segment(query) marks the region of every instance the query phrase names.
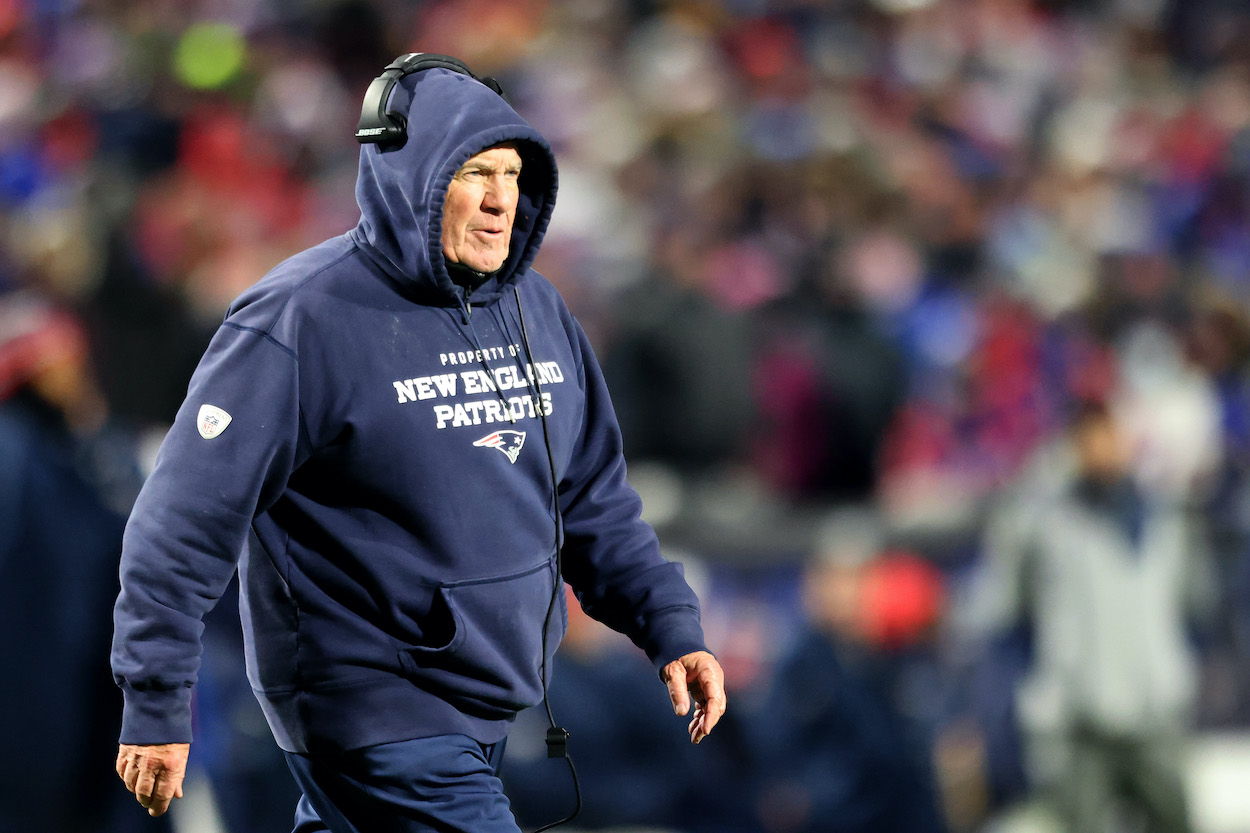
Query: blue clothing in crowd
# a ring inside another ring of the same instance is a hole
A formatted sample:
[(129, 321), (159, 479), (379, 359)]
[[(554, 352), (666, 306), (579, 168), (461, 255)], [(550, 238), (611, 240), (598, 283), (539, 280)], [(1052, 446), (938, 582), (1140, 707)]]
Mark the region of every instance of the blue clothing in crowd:
[(893, 658), (837, 641), (815, 628), (805, 625), (777, 667), (772, 691), (762, 712), (768, 719), (761, 727), (762, 771), (770, 791), (790, 808), (787, 816), (776, 828), (796, 833), (940, 833), (946, 828), (939, 811), (927, 751), (930, 746), (918, 737), (918, 729), (898, 707)]
[(97, 625), (107, 615), (116, 592), (116, 575), (124, 517), (109, 500), (126, 494), (125, 471), (130, 469), (132, 486), (139, 478), (124, 436), (107, 429), (91, 439), (73, 435), (60, 412), (27, 389), (0, 403), (0, 634), (0, 664), (14, 676), (0, 690), (0, 732), (12, 752), (0, 764), (0, 833), (124, 833), (141, 830), (156, 833), (170, 829), (165, 820), (150, 820), (118, 786), (112, 769), (120, 699), (107, 674), (107, 636)]

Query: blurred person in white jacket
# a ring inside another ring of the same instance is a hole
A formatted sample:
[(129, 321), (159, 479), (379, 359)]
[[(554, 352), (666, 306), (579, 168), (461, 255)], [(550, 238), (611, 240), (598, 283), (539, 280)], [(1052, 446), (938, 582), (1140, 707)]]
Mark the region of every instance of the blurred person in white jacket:
[(1198, 672), (1188, 628), (1210, 613), (1214, 591), (1200, 526), (1182, 501), (1142, 487), (1134, 480), (1131, 448), (1119, 417), (1103, 403), (1082, 404), (1059, 448), (1046, 451), (1043, 465), (1022, 480), (991, 516), (985, 539), (985, 567), (966, 612), (970, 624), (983, 633), (998, 632), (1026, 622), (1032, 629), (1033, 661), (1017, 690), (1018, 721), (1025, 741), (1027, 771), (1040, 797), (1050, 800), (1068, 833), (1103, 833), (1124, 811), (1143, 818), (1150, 833), (1187, 833), (1191, 830), (1181, 769)]

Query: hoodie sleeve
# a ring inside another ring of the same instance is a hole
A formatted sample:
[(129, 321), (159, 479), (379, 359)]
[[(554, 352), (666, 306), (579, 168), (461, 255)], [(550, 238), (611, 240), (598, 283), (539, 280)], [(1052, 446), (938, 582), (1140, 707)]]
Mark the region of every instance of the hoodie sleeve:
[(121, 741), (135, 745), (191, 741), (191, 692), (200, 666), (202, 618), (221, 596), (235, 570), (254, 517), (280, 495), (295, 464), (300, 433), (297, 361), (294, 353), (267, 334), (226, 322), (217, 332), (191, 380), (188, 395), (160, 449), (155, 468), (142, 489), (125, 530), (120, 568), (121, 591), (114, 607), (114, 635), (111, 658), (114, 678), (125, 694)]
[(599, 366), (583, 330), (574, 322), (585, 393), (584, 415), (561, 486), (561, 508), (564, 526), (564, 573), (587, 614), (629, 637), (647, 655), (658, 669), (684, 654), (706, 649), (697, 597), (684, 578), (681, 565), (663, 559), (654, 530), (640, 518), (642, 501), (627, 481), (620, 431)]

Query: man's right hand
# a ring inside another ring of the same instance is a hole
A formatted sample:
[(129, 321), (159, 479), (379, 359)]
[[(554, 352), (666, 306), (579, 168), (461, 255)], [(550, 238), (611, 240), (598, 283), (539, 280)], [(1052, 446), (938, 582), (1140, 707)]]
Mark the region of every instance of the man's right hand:
[(174, 798), (183, 798), (182, 784), (185, 774), (190, 744), (184, 743), (172, 744), (146, 745), (120, 744), (116, 764), (116, 772), (141, 805), (154, 817), (164, 814)]

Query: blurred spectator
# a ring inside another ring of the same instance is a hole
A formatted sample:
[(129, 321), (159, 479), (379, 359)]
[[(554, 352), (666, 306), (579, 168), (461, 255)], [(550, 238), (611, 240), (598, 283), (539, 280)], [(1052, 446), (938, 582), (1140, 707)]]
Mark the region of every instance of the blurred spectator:
[(864, 501), (875, 495), (884, 439), (904, 398), (906, 381), (902, 354), (872, 315), (834, 255), (814, 256), (796, 290), (757, 311), (757, 341), (752, 364), (753, 391), (759, 416), (755, 422), (751, 450), (755, 469), (767, 484), (793, 500)]
[(753, 420), (749, 381), (744, 370), (749, 364), (749, 335), (744, 317), (723, 308), (700, 285), (707, 269), (697, 245), (681, 232), (671, 232), (658, 242), (655, 272), (618, 301), (631, 314), (621, 317), (605, 357), (605, 373), (612, 391), (630, 459), (664, 461), (686, 475), (702, 475), (744, 461), (747, 430)]
[(945, 830), (932, 773), (930, 732), (908, 701), (910, 679), (924, 663), (918, 645), (937, 619), (943, 594), (937, 571), (912, 556), (883, 554), (880, 537), (870, 517), (846, 511), (830, 523), (803, 581), (805, 620), (777, 664), (770, 696), (761, 710), (762, 790), (758, 812), (761, 826), (770, 833), (938, 833)]
[(118, 241), (109, 247), (99, 289), (83, 305), (83, 319), (89, 330), (103, 391), (120, 415), (138, 425), (163, 427), (171, 421), (185, 395), (186, 384), (213, 330), (195, 319), (175, 288), (152, 281)]
[(985, 574), (967, 615), (981, 626), (1001, 630), (1027, 618), (1033, 625), (1033, 661), (1018, 690), (1017, 711), (1027, 742), (1028, 773), (1072, 833), (1102, 833), (1118, 814), (1140, 815), (1153, 833), (1190, 831), (1182, 766), (1198, 675), (1187, 631), (1210, 607), (1213, 591), (1200, 526), (1173, 492), (1146, 489), (1134, 478), (1136, 457), (1118, 413), (1100, 402), (1080, 407), (1066, 436), (1067, 447), (1050, 451), (1038, 476), (1024, 480), (1000, 506), (987, 534)]
[(108, 628), (124, 523), (140, 482), (133, 437), (111, 418), (90, 366), (84, 329), (73, 316), (31, 295), (12, 295), (0, 300), (0, 633), (0, 665), (9, 670), (11, 682), (0, 690), (0, 733), (16, 752), (0, 762), (0, 832), (110, 833), (169, 830), (166, 820), (153, 821), (119, 787), (112, 769), (121, 702), (107, 667)]

